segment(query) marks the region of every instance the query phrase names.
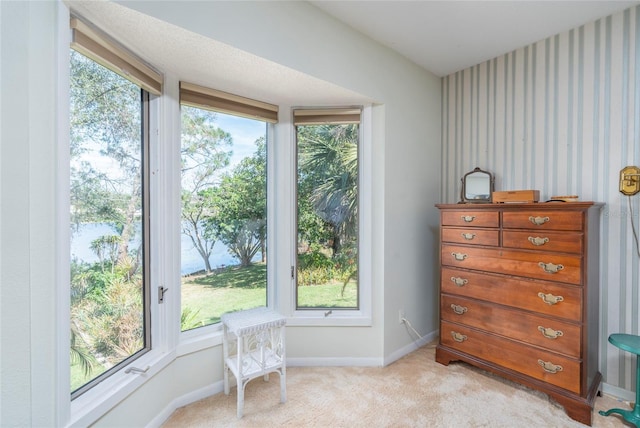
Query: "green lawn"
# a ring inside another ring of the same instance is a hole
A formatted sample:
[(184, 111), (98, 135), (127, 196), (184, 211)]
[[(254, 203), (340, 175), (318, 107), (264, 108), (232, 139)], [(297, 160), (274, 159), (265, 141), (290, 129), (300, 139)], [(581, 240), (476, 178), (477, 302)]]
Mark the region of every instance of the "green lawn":
[(213, 323), (219, 322), (221, 315), (226, 312), (240, 310), (266, 305), (266, 264), (255, 264), (245, 268), (235, 266), (229, 267), (212, 274), (200, 276), (186, 277), (182, 278), (182, 307), (183, 313), (188, 312), (192, 318), (187, 324), (187, 328), (192, 328)]
[[(235, 266), (226, 268), (210, 275), (184, 277), (182, 281), (182, 298), (183, 318), (188, 317), (186, 324), (183, 319), (183, 328), (187, 329), (218, 322), (222, 314), (226, 312), (240, 310), (266, 305), (266, 264), (255, 264), (245, 268)], [(352, 308), (357, 306), (357, 287), (355, 282), (350, 282), (345, 289), (345, 295), (341, 297), (342, 283), (335, 282), (326, 285), (316, 286), (302, 286), (298, 288), (301, 307), (309, 308), (318, 307), (337, 307)]]

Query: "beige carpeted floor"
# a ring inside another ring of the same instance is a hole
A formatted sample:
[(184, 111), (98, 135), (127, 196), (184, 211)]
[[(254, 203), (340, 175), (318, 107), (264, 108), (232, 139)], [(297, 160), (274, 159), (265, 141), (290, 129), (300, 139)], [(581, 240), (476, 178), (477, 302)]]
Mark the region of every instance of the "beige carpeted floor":
[[(567, 416), (564, 409), (542, 394), (462, 363), (454, 363), (444, 366), (435, 362), (433, 344), (429, 344), (384, 368), (362, 367), (287, 367), (287, 403), (280, 403), (278, 374), (273, 373), (267, 383), (260, 378), (252, 380), (246, 387), (243, 419), (236, 419), (236, 387), (232, 388), (229, 397), (221, 393), (179, 409), (166, 422), (163, 427), (365, 427), (369, 428), (386, 427), (536, 427), (585, 427)], [(613, 407), (629, 406), (608, 396), (596, 398), (593, 427), (626, 427), (618, 416), (602, 417), (596, 411)]]

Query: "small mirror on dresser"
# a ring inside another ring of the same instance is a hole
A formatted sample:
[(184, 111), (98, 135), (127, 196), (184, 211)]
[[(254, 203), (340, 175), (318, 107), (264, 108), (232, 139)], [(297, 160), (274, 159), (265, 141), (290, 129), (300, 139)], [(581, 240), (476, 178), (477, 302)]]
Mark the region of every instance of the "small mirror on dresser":
[(491, 203), (491, 196), (494, 189), (494, 178), (492, 174), (477, 167), (473, 171), (469, 172), (463, 176), (461, 180), (462, 184), (461, 191), (461, 199), (460, 203)]

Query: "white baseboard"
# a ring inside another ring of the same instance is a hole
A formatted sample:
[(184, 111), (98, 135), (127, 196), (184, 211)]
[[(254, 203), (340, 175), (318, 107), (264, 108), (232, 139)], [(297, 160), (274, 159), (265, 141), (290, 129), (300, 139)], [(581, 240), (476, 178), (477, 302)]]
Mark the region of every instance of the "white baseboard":
[(636, 399), (635, 393), (603, 382), (601, 385), (601, 393), (609, 395), (615, 398), (632, 403), (634, 403)]
[(314, 357), (310, 358), (287, 358), (287, 367), (378, 367), (382, 366), (383, 362), (382, 358), (359, 358), (341, 357), (319, 358)]
[(390, 364), (421, 347), (434, 340), (438, 338), (439, 332), (440, 331), (436, 330), (423, 336), (417, 340), (396, 351), (389, 355), (384, 358), (384, 364), (385, 366)]
[(176, 398), (170, 403), (152, 420), (147, 424), (146, 428), (159, 428), (177, 409), (213, 395), (224, 392), (224, 382), (221, 380), (210, 385), (188, 393)]

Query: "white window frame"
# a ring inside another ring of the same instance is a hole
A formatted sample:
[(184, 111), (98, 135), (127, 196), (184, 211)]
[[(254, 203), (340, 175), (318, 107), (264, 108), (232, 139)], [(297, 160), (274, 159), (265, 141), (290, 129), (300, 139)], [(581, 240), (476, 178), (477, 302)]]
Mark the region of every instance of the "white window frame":
[[(168, 155), (167, 142), (172, 124), (159, 120), (159, 116), (166, 108), (168, 97), (158, 97), (149, 94), (149, 173), (150, 211), (151, 215), (149, 233), (154, 251), (150, 251), (150, 283), (151, 349), (71, 401), (69, 370), (69, 333), (61, 335), (58, 378), (64, 380), (58, 383), (58, 401), (60, 408), (58, 419), (61, 426), (87, 426), (91, 425), (174, 360), (175, 356), (171, 326), (180, 321), (173, 314), (173, 305), (158, 304), (158, 286), (166, 283), (167, 271), (165, 267), (172, 254), (163, 250), (170, 247), (164, 227), (167, 222), (164, 207), (166, 202), (163, 198), (168, 189), (166, 177), (156, 172), (166, 170)], [(61, 11), (59, 19), (61, 23), (59, 75), (59, 137), (58, 160), (59, 170), (57, 191), (58, 227), (61, 231), (56, 242), (58, 249), (58, 262), (62, 266), (70, 266), (69, 209), (70, 190), (69, 185), (69, 105), (70, 101), (69, 86), (70, 82), (69, 67), (69, 35), (65, 27), (69, 21), (69, 10)], [(66, 309), (61, 311), (65, 318), (58, 321), (60, 328), (69, 330), (69, 289), (70, 271), (62, 268), (57, 281), (61, 307)], [(132, 367), (146, 369), (145, 374), (126, 373), (126, 369)], [(160, 132), (159, 126), (169, 132)]]
[[(288, 307), (286, 312), (290, 315), (286, 325), (295, 326), (368, 326), (372, 325), (372, 214), (372, 135), (371, 106), (367, 105), (362, 108), (361, 119), (359, 130), (358, 164), (359, 170), (359, 192), (358, 264), (359, 309), (297, 309), (296, 294), (297, 279), (289, 276), (288, 299)], [(295, 267), (297, 263), (297, 225), (295, 220), (297, 209), (297, 195), (295, 183), (297, 179), (296, 150), (296, 128), (291, 125), (291, 170), (290, 177), (292, 190), (291, 195), (291, 217), (294, 221), (289, 222), (288, 228), (292, 245), (289, 265)], [(283, 224), (280, 230), (286, 230)]]
[[(166, 265), (164, 259), (168, 255), (161, 250), (167, 247), (163, 225), (166, 221), (160, 214), (164, 211), (161, 207), (164, 186), (161, 174), (153, 173), (150, 176), (150, 207), (151, 215), (149, 232), (151, 241), (151, 247), (158, 250), (150, 252), (150, 283), (151, 349), (147, 352), (79, 396), (70, 401), (70, 426), (86, 426), (91, 424), (147, 381), (151, 377), (159, 372), (175, 358), (169, 350), (169, 336), (171, 329), (167, 328), (171, 321), (171, 305), (158, 304), (158, 287), (165, 282), (165, 273), (161, 267)], [(158, 115), (160, 111), (160, 98), (150, 95), (150, 151), (149, 167), (151, 172), (162, 170), (159, 165), (165, 153), (160, 153), (163, 147), (158, 136)], [(60, 200), (69, 200), (69, 190), (68, 186), (60, 186)], [(147, 371), (143, 374), (126, 373), (126, 368), (136, 367)], [(69, 255), (68, 243), (58, 243), (65, 248), (59, 252)], [(70, 397), (70, 390), (59, 392)], [(66, 264), (70, 263), (70, 257), (66, 255)], [(68, 209), (66, 215), (68, 224)], [(68, 343), (65, 348), (68, 353)], [(65, 291), (68, 295), (68, 286)]]
[[(272, 160), (275, 155), (275, 125), (266, 121), (267, 163), (267, 245), (268, 253), (275, 252), (275, 225), (272, 219), (276, 219), (276, 203), (275, 199), (276, 185), (272, 178), (276, 173), (276, 168)], [(222, 344), (222, 324), (220, 322), (185, 331), (181, 331), (179, 335), (179, 344), (177, 350), (177, 357)], [(268, 307), (277, 309), (276, 302), (276, 257), (267, 257), (267, 291), (266, 302)], [(178, 173), (177, 196), (174, 196), (179, 204), (181, 187), (180, 178)], [(179, 287), (180, 281), (180, 267), (178, 261), (177, 271), (177, 280), (172, 281)], [(178, 172), (180, 164), (180, 146), (173, 150), (177, 155)], [(180, 255), (180, 235), (177, 239), (178, 259)], [(178, 302), (178, 331), (180, 320), (181, 306)], [(180, 133), (178, 127), (178, 137), (172, 140), (180, 143)], [(180, 213), (178, 209), (178, 218), (180, 218)], [(178, 226), (178, 235), (181, 233)]]

